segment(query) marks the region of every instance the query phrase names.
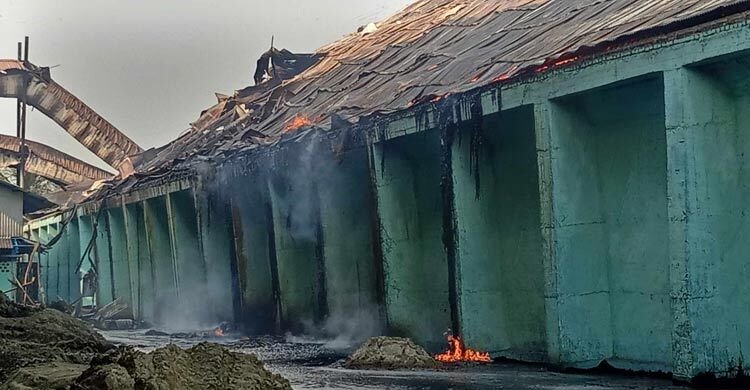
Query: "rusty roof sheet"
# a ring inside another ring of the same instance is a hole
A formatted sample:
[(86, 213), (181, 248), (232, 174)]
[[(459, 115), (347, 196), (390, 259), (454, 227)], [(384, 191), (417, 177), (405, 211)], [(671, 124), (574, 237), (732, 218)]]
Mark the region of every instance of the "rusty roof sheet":
[(0, 59), (0, 71), (17, 70), (24, 70), (25, 68), (22, 61), (9, 59)]
[(278, 87), (278, 100), (268, 99), (276, 110), (254, 128), (265, 134), (276, 135), (283, 132), (286, 124), (296, 117), (326, 118), (333, 114), (356, 123), (359, 118), (376, 113), (392, 113), (438, 96), (463, 92), (516, 77), (531, 68), (544, 66), (584, 49), (591, 48), (697, 16), (718, 8), (741, 3), (735, 0), (421, 0), (381, 24), (375, 32), (368, 34), (353, 34), (318, 51), (326, 56), (316, 65)]
[(61, 126), (84, 146), (116, 169), (128, 156), (137, 154), (143, 151), (137, 144), (121, 132), (82, 101), (70, 92), (52, 80), (49, 74), (49, 68), (39, 67), (31, 63), (15, 60), (0, 60), (0, 97), (10, 97), (25, 98), (27, 103), (36, 108)]
[[(113, 174), (85, 162), (51, 147), (35, 141), (25, 140), (30, 155), (26, 161), (25, 169), (29, 172), (66, 185), (78, 182), (85, 181), (107, 179), (113, 177)], [(16, 137), (0, 134), (0, 152), (4, 151), (17, 156), (20, 160), (20, 139)]]
[[(543, 71), (560, 64), (574, 62), (579, 54), (590, 54), (627, 47), (630, 40), (640, 41), (690, 27), (749, 9), (748, 1), (726, 0), (420, 0), (371, 29), (352, 34), (317, 51), (319, 61), (295, 77), (267, 88), (251, 87), (249, 92), (240, 92), (207, 111), (211, 116), (180, 138), (153, 153), (139, 168), (141, 176), (185, 166), (184, 162), (199, 161), (275, 142), (288, 131), (296, 129), (295, 121), (304, 125), (329, 123), (335, 118), (355, 125), (362, 117), (396, 112), (450, 94), (457, 94), (499, 83), (508, 82), (530, 73)], [(241, 115), (227, 108), (230, 103), (242, 109)]]

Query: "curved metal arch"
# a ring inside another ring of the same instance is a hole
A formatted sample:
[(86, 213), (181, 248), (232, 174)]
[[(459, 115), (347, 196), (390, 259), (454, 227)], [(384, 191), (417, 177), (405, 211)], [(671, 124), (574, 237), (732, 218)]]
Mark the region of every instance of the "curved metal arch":
[(49, 68), (36, 66), (28, 62), (13, 60), (0, 60), (0, 97), (13, 98), (20, 98), (50, 118), (76, 139), (80, 143), (95, 154), (112, 167), (117, 169), (129, 156), (141, 153), (143, 149), (74, 95), (52, 80), (49, 72)]

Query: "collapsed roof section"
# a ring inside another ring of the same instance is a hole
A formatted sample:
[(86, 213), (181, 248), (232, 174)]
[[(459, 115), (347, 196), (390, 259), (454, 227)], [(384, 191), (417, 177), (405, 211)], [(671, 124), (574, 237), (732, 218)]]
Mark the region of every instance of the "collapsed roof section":
[[(26, 140), (27, 149), (24, 170), (28, 172), (45, 178), (62, 185), (69, 185), (75, 183), (100, 180), (110, 178), (112, 174), (46, 145), (37, 142)], [(22, 160), (21, 145), (21, 139), (12, 136), (0, 135), (0, 168), (17, 166)]]
[[(332, 123), (356, 126), (362, 118), (393, 113), (450, 95), (510, 82), (554, 68), (575, 63), (585, 56), (625, 49), (644, 41), (750, 9), (750, 2), (732, 0), (421, 0), (383, 22), (363, 29), (319, 50), (312, 56), (317, 62), (283, 80), (268, 81), (236, 92), (233, 97), (219, 96), (219, 103), (205, 112), (186, 134), (164, 147), (141, 156), (134, 179), (159, 177), (204, 160), (220, 160), (233, 154), (276, 142), (288, 133), (309, 127), (330, 128)], [(270, 74), (266, 68), (255, 73), (256, 78)], [(135, 185), (132, 180), (118, 190), (125, 191)], [(267, 62), (261, 56), (260, 67)]]
[(138, 145), (75, 96), (51, 79), (48, 68), (39, 67), (27, 62), (15, 60), (0, 60), (0, 97), (13, 98), (19, 98), (37, 109), (57, 123), (84, 146), (114, 168), (119, 168), (128, 156), (137, 154), (143, 151)]

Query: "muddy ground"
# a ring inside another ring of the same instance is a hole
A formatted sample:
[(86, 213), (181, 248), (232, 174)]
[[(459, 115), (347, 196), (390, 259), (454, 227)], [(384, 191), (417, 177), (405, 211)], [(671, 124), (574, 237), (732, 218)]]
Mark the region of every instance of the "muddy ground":
[[(438, 370), (355, 370), (343, 368), (344, 360), (351, 350), (326, 348), (326, 342), (295, 338), (273, 337), (258, 337), (243, 339), (226, 337), (212, 338), (212, 342), (218, 342), (236, 351), (257, 354), (269, 370), (282, 375), (290, 381), (294, 389), (348, 389), (394, 389), (398, 390), (437, 389), (469, 390), (512, 389), (557, 390), (574, 389), (597, 390), (622, 389), (684, 390), (687, 388), (673, 385), (670, 380), (638, 377), (586, 374), (568, 374), (553, 372), (539, 366), (504, 363), (500, 364), (447, 366)], [(114, 344), (130, 345), (147, 352), (171, 342), (187, 348), (203, 340), (199, 338), (171, 338), (167, 336), (145, 336), (145, 331), (110, 331), (101, 333)]]

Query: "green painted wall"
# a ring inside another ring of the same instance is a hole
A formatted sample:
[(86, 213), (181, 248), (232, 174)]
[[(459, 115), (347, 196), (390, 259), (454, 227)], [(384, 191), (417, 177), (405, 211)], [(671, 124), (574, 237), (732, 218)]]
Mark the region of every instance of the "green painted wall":
[(134, 237), (137, 237), (137, 242), (132, 250), (137, 257), (138, 263), (138, 275), (139, 287), (138, 292), (139, 310), (138, 319), (152, 324), (156, 322), (156, 289), (155, 268), (151, 253), (151, 246), (149, 243), (149, 229), (146, 214), (146, 202), (141, 202), (127, 206), (129, 219), (134, 221), (135, 231)]
[(633, 369), (668, 370), (671, 364), (671, 329), (668, 243), (664, 238), (668, 233), (666, 195), (666, 169), (663, 90), (659, 79), (649, 79), (557, 100), (552, 107), (551, 134), (554, 212), (556, 234), (557, 312), (559, 319), (559, 358), (564, 365), (591, 367), (605, 359), (617, 367)]
[(74, 217), (71, 220), (67, 226), (64, 238), (66, 242), (67, 254), (68, 286), (68, 293), (66, 299), (69, 302), (76, 302), (80, 297), (81, 289), (80, 291), (81, 275), (77, 272), (76, 267), (81, 258), (80, 245), (80, 238), (79, 219)]
[(540, 208), (533, 111), (530, 106), (487, 117), (478, 134), (470, 123), (463, 127), (454, 146), (453, 167), (458, 236), (458, 259), (462, 329), (464, 339), (469, 346), (490, 352), (494, 355), (529, 361), (546, 361), (546, 347), (544, 296), (544, 274), (541, 249)]
[[(67, 292), (67, 272), (66, 267), (64, 241), (58, 241), (56, 245), (50, 248), (48, 255), (49, 274), (47, 279), (48, 287), (52, 293), (47, 296), (54, 301), (60, 298), (64, 299)], [(48, 242), (56, 237), (59, 231), (59, 222), (46, 226)]]
[(167, 198), (163, 196), (145, 201), (145, 214), (146, 230), (153, 269), (154, 291), (154, 323), (169, 327), (180, 328), (180, 324), (172, 322), (173, 314), (179, 314), (177, 283), (175, 271), (167, 209)]
[(232, 196), (231, 200), (233, 229), (240, 293), (240, 321), (250, 333), (270, 333), (276, 328), (277, 308), (273, 287), (272, 266), (275, 262), (275, 254), (272, 250), (273, 236), (273, 224), (270, 214), (270, 200), (265, 179), (252, 176), (238, 176), (232, 184)]
[(176, 304), (180, 307), (176, 314), (180, 318), (174, 318), (190, 329), (199, 329), (215, 325), (217, 321), (212, 309), (208, 305), (206, 270), (198, 230), (198, 225), (193, 195), (191, 191), (182, 191), (169, 194), (171, 219), (170, 232), (174, 251), (179, 300)]
[(126, 248), (127, 264), (129, 279), (130, 303), (134, 319), (138, 320), (142, 318), (141, 307), (141, 297), (140, 264), (139, 247), (141, 243), (138, 238), (138, 228), (139, 216), (138, 203), (120, 207), (123, 217), (124, 229), (126, 240)]
[(232, 268), (235, 264), (232, 248), (234, 244), (230, 203), (228, 198), (223, 196), (223, 191), (210, 189), (197, 194), (198, 216), (203, 254), (206, 264), (206, 278), (208, 287), (207, 296), (210, 307), (217, 321), (234, 321), (234, 297), (232, 276), (234, 272)]
[[(122, 207), (109, 209), (106, 211), (109, 222), (109, 236), (111, 249), (112, 279), (114, 295), (114, 299), (121, 299), (129, 305), (131, 304), (132, 300), (127, 238), (124, 212)], [(132, 305), (131, 308), (131, 313), (123, 314), (132, 316)]]
[[(281, 319), (286, 328), (300, 331), (303, 322), (321, 320), (326, 314), (326, 309), (321, 306), (321, 296), (324, 292), (321, 275), (324, 271), (321, 266), (322, 262), (318, 254), (319, 235), (318, 228), (320, 221), (316, 211), (318, 199), (311, 182), (303, 183), (295, 180), (274, 176), (269, 183), (269, 191), (271, 200), (277, 264), (278, 268), (281, 309)], [(291, 170), (300, 169), (294, 165)]]
[(336, 161), (325, 161), (319, 171), (318, 184), (320, 207), (320, 214), (325, 257), (326, 297), (329, 316), (336, 318), (368, 317), (372, 319), (378, 318), (376, 303), (376, 264), (373, 258), (372, 235), (372, 212), (371, 207), (368, 157), (366, 148), (359, 148), (340, 155)]
[(678, 377), (689, 378), (704, 372), (713, 372), (720, 376), (736, 375), (739, 368), (748, 369), (745, 357), (750, 355), (750, 315), (743, 308), (750, 303), (750, 291), (747, 255), (750, 246), (750, 218), (747, 211), (750, 200), (750, 171), (747, 167), (746, 155), (750, 152), (750, 116), (747, 109), (750, 104), (749, 57), (735, 57), (694, 68), (668, 72), (665, 76), (670, 176), (669, 184), (672, 255), (674, 309), (675, 373)]
[(115, 293), (113, 279), (113, 264), (111, 243), (110, 236), (110, 223), (106, 212), (102, 212), (93, 217), (97, 219), (97, 232), (95, 257), (97, 274), (97, 305), (101, 307), (113, 301)]
[(442, 203), (440, 183), (440, 154), (439, 135), (435, 130), (402, 137), (382, 144), (373, 145), (376, 172), (378, 205), (381, 221), (382, 247), (384, 259), (385, 296), (387, 320), (391, 331), (411, 337), (417, 342), (431, 349), (442, 349), (446, 343), (443, 333), (451, 327), (448, 291), (448, 266), (442, 238)]
[[(55, 257), (56, 253), (54, 247), (52, 250), (39, 255), (39, 259), (42, 270), (42, 283), (44, 287), (48, 301), (56, 301), (59, 293), (57, 286), (58, 274), (59, 270), (58, 263)], [(39, 241), (45, 244), (49, 242), (51, 238), (49, 226), (41, 226), (38, 232)]]

